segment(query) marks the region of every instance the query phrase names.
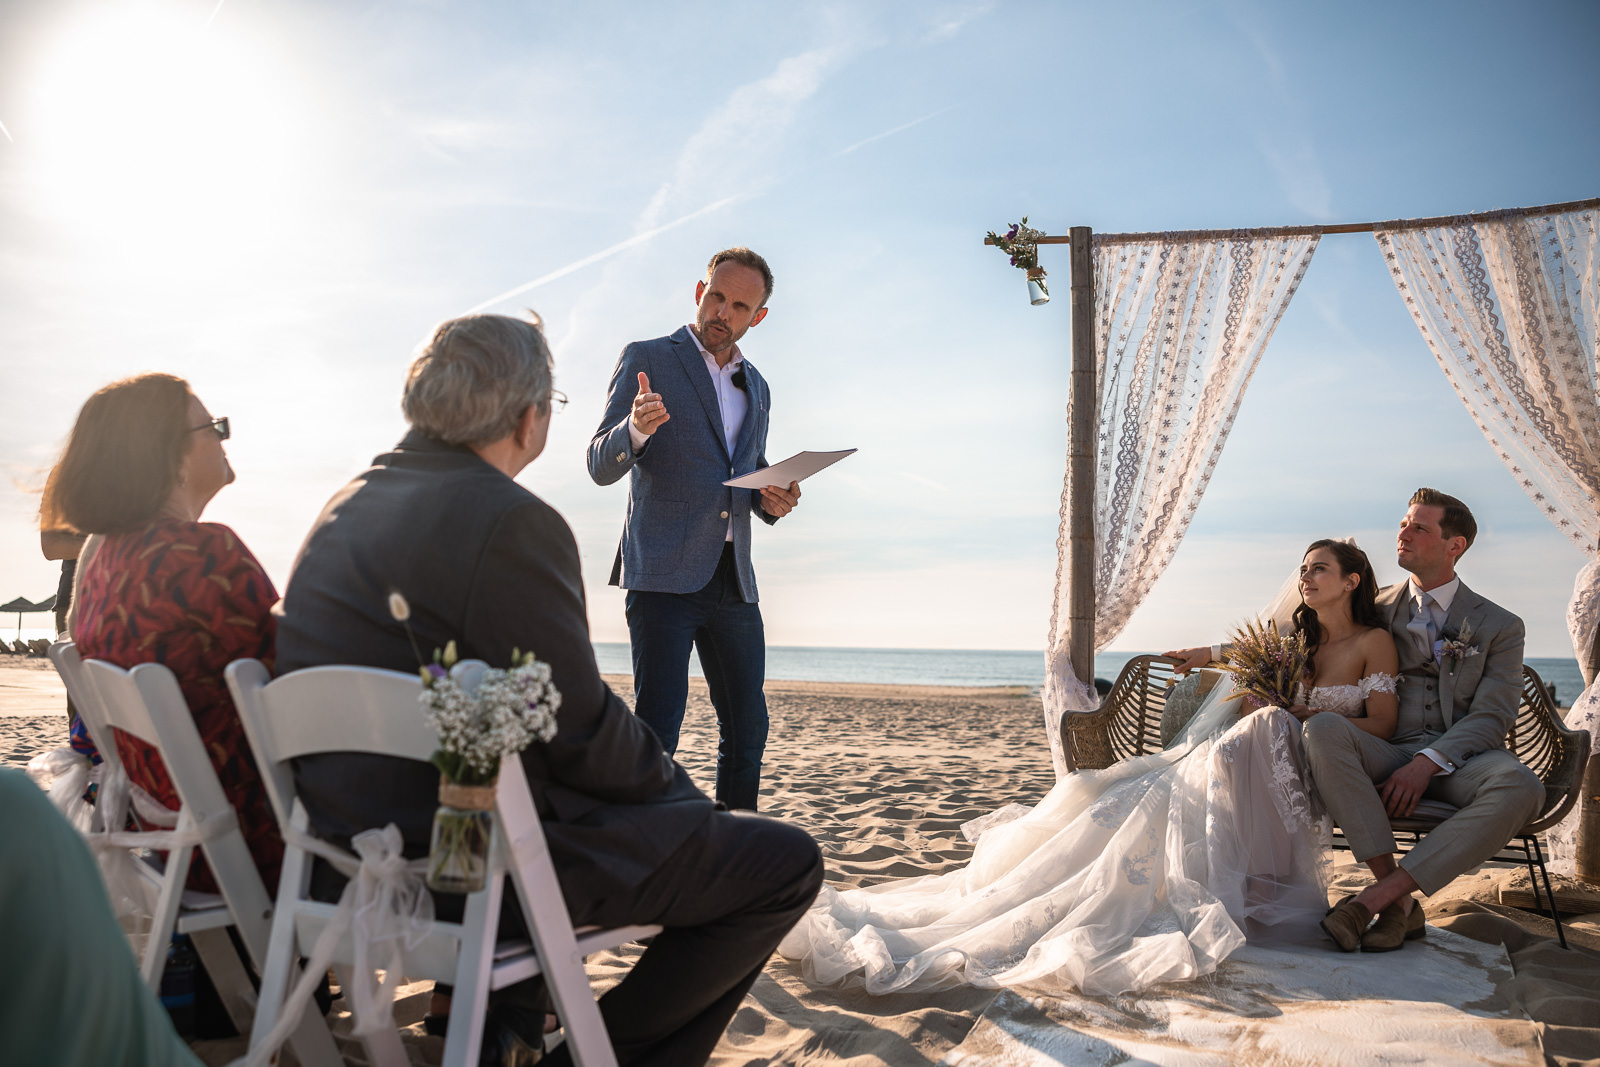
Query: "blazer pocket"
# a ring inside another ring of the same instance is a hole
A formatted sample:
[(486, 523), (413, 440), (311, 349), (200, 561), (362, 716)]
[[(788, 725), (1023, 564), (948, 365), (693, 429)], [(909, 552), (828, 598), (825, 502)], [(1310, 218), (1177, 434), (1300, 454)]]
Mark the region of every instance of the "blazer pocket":
[(678, 567), (684, 546), (688, 508), (686, 502), (651, 498), (634, 502), (629, 524), (630, 537), (625, 556), (625, 563), (630, 570), (640, 574), (658, 574), (674, 572)]

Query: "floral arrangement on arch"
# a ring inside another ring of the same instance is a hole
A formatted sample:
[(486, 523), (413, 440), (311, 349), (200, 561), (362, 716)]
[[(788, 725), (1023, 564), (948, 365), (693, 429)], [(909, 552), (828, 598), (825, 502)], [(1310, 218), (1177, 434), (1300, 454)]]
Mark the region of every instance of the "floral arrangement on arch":
[(1024, 270), (1028, 279), (1038, 284), (1039, 288), (1048, 295), (1048, 290), (1045, 281), (1046, 271), (1038, 265), (1037, 252), (1037, 240), (1047, 234), (1027, 225), (1027, 216), (1023, 216), (1020, 222), (1012, 224), (1003, 235), (990, 230), (987, 234), (989, 241), (1007, 254), (1011, 265)]

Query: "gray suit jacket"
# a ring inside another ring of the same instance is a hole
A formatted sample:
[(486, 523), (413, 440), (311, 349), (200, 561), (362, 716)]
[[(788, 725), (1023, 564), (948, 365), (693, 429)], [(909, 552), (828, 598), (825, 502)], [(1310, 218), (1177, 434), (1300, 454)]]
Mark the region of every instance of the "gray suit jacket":
[[(749, 408), (730, 457), (715, 391), (699, 349), (686, 326), (672, 335), (626, 345), (612, 374), (605, 412), (588, 450), (588, 469), (596, 484), (607, 485), (630, 475), (627, 517), (609, 583), (632, 590), (677, 593), (696, 592), (711, 579), (723, 550), (730, 514), (733, 520), (733, 542), (741, 591), (746, 602), (757, 602), (758, 592), (750, 558), (752, 510), (769, 524), (777, 520), (759, 508), (759, 492), (723, 486), (723, 480), (764, 468), (770, 399), (767, 383), (747, 358), (743, 363)], [(652, 391), (660, 394), (671, 417), (635, 456), (627, 428), (641, 370), (648, 375)]]
[[(514, 647), (533, 651), (552, 666), (553, 680), (563, 696), (555, 738), (526, 748), (522, 759), (562, 888), (575, 912), (582, 901), (613, 896), (640, 883), (709, 818), (714, 806), (599, 676), (590, 643), (577, 548), (569, 526), (553, 508), (468, 450), (413, 432), (330, 500), (305, 541), (278, 609), (277, 673), (326, 664), (355, 664), (412, 672), (418, 665), (405, 629), (387, 614), (388, 592), (400, 590), (411, 603), (411, 626), (424, 656), (456, 639), (461, 656), (505, 667)], [(343, 752), (296, 760), (297, 787), (317, 834), (344, 845), (355, 832), (395, 821), (403, 832), (407, 855), (426, 855), (439, 775), (430, 763)]]
[(1442, 663), (1423, 655), (1406, 627), (1414, 615), (1407, 581), (1382, 589), (1377, 599), (1396, 643), (1400, 664), (1399, 717), (1392, 744), (1416, 750), (1431, 748), (1459, 766), (1479, 752), (1502, 747), (1520, 706), (1525, 629), (1521, 619), (1470, 590), (1463, 581), (1445, 619), (1442, 636), (1454, 639), (1470, 628), (1470, 644), (1477, 647), (1480, 654)]

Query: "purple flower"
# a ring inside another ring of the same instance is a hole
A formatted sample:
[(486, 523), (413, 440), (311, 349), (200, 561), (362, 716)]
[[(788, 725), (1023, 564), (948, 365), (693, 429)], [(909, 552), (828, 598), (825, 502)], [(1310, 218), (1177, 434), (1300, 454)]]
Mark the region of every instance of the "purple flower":
[(1010, 265), (1014, 266), (1018, 266), (1018, 261), (1016, 256), (1012, 255), (1010, 258)]
[(440, 665), (436, 663), (429, 663), (424, 668), (428, 673), (436, 679), (444, 679), (447, 675), (447, 671)]
[(1007, 232), (1004, 239), (1008, 241), (1014, 239), (1018, 232), (1018, 224), (1014, 224)]

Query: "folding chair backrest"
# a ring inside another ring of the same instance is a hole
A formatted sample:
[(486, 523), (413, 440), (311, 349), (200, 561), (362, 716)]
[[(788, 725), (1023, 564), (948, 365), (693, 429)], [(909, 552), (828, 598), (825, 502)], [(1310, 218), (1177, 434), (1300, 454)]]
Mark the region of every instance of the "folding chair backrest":
[[(426, 762), (437, 747), (437, 735), (424, 724), (418, 705), (419, 676), (369, 667), (333, 666), (309, 668), (272, 680), (261, 662), (249, 658), (228, 665), (226, 676), (280, 825), (289, 824), (295, 793), (290, 760), (296, 757), (329, 752), (354, 752), (395, 756)], [(416, 714), (396, 714), (396, 709), (415, 710)]]

